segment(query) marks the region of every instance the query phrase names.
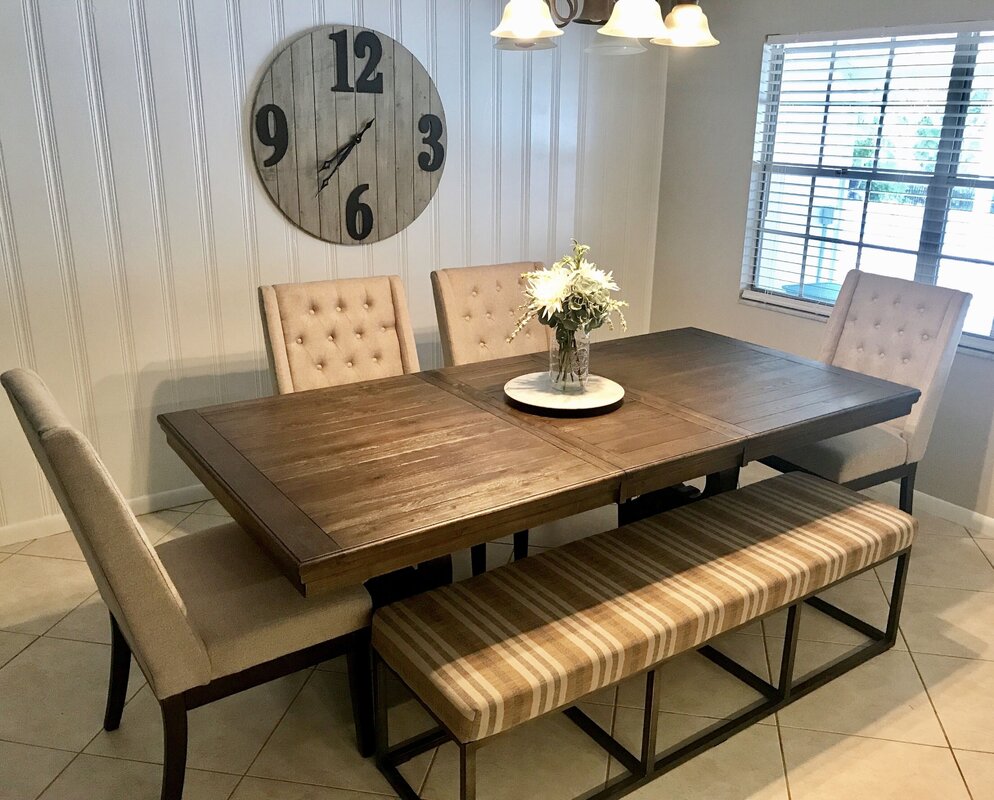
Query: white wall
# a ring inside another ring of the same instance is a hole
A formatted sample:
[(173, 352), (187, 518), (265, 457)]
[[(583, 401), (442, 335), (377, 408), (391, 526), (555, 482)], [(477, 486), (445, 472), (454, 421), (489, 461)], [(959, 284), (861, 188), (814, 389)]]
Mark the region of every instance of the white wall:
[[(763, 42), (768, 34), (851, 30), (871, 27), (994, 19), (994, 4), (989, 0), (871, 0), (747, 0), (707, 0), (703, 3), (722, 46), (711, 50), (674, 52), (670, 56), (652, 319), (653, 329), (695, 325), (810, 356), (816, 355), (824, 323), (742, 305), (738, 299)], [(994, 361), (961, 354), (957, 357), (928, 452), (919, 473), (918, 489), (947, 501), (994, 517)]]
[[(3, 0), (0, 17), (0, 370), (23, 364), (42, 373), (72, 418), (94, 442), (126, 495), (144, 509), (180, 502), (194, 480), (167, 447), (154, 418), (162, 412), (269, 393), (255, 293), (260, 283), (399, 273), (406, 283), (423, 365), (438, 364), (439, 351), (428, 275), (433, 268), (525, 259), (552, 260), (576, 236), (594, 247), (595, 258), (614, 269), (632, 305), (632, 329), (647, 330), (654, 254), (666, 61), (660, 50), (632, 59), (589, 58), (582, 53), (593, 32), (573, 25), (556, 51), (528, 55), (495, 53), (489, 34), (501, 12), (498, 0), (66, 0)], [(380, 244), (353, 248), (329, 246), (289, 226), (261, 189), (245, 149), (247, 100), (274, 47), (312, 25), (335, 22), (367, 25), (396, 37), (428, 66), (445, 104), (449, 128), (449, 159), (438, 194), (427, 212), (404, 233)], [(55, 506), (8, 405), (0, 405), (0, 540), (11, 541), (62, 528)]]

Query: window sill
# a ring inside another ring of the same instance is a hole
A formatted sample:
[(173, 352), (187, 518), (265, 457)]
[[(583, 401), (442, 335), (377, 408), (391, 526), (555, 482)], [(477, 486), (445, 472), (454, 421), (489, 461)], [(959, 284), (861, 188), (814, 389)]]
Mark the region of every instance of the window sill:
[[(741, 304), (811, 320), (826, 322), (833, 308), (829, 305), (771, 294), (749, 289), (742, 289), (739, 300)], [(994, 339), (968, 333), (964, 333), (958, 349), (959, 354), (990, 360), (994, 360)]]

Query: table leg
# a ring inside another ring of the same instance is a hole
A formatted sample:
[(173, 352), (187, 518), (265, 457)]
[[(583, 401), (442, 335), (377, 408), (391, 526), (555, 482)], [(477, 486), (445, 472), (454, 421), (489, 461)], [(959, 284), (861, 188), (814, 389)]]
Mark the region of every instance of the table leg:
[(732, 491), (738, 488), (740, 468), (736, 467), (721, 472), (708, 474), (704, 491), (702, 497), (710, 497), (723, 492)]

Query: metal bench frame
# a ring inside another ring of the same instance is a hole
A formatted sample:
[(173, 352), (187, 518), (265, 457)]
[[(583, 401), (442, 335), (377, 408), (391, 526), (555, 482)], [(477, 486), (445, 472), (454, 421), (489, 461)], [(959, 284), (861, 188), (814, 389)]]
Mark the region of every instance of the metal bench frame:
[[(787, 608), (788, 612), (778, 685), (774, 686), (708, 644), (701, 646), (698, 652), (758, 692), (763, 697), (734, 717), (716, 723), (704, 731), (686, 739), (660, 754), (656, 753), (659, 704), (659, 665), (646, 671), (645, 708), (640, 753), (635, 755), (575, 706), (548, 713), (563, 713), (624, 767), (626, 772), (611, 780), (603, 787), (584, 794), (580, 800), (614, 800), (628, 794), (854, 668), (893, 647), (897, 638), (911, 547), (881, 561), (759, 618), (763, 618)], [(422, 701), (424, 708), (438, 722), (438, 727), (393, 746), (389, 745), (388, 708), (385, 683), (391, 668), (374, 652), (376, 710), (375, 721), (377, 742), (376, 761), (378, 768), (403, 800), (421, 800), (419, 796), (398, 770), (398, 766), (449, 741), (455, 742), (460, 752), (460, 800), (476, 800), (476, 753), (483, 746), (509, 730), (476, 742), (461, 743)], [(795, 659), (802, 608), (805, 604), (843, 623), (871, 640), (798, 681), (794, 674)], [(895, 559), (897, 563), (886, 628), (882, 630), (815, 596), (866, 571)]]

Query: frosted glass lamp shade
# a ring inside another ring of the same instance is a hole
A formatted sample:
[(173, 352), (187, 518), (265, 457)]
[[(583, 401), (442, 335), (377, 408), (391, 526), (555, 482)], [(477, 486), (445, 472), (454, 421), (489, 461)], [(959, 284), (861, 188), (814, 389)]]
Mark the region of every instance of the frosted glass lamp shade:
[(552, 18), (549, 6), (542, 0), (509, 0), (504, 9), (501, 22), (491, 35), (496, 38), (527, 42), (557, 37), (563, 35), (563, 31), (557, 28)]
[(647, 52), (647, 48), (636, 38), (603, 37), (597, 37), (597, 40), (593, 42), (586, 48), (585, 52), (591, 55), (600, 56), (621, 56), (636, 55)]
[(608, 36), (651, 39), (668, 35), (663, 19), (661, 9), (657, 0), (617, 0), (612, 14), (606, 25), (598, 29), (599, 33)]
[(707, 17), (697, 3), (681, 3), (675, 5), (665, 20), (666, 33), (662, 36), (652, 40), (654, 44), (682, 47), (708, 47), (715, 46), (720, 43), (711, 33)]

